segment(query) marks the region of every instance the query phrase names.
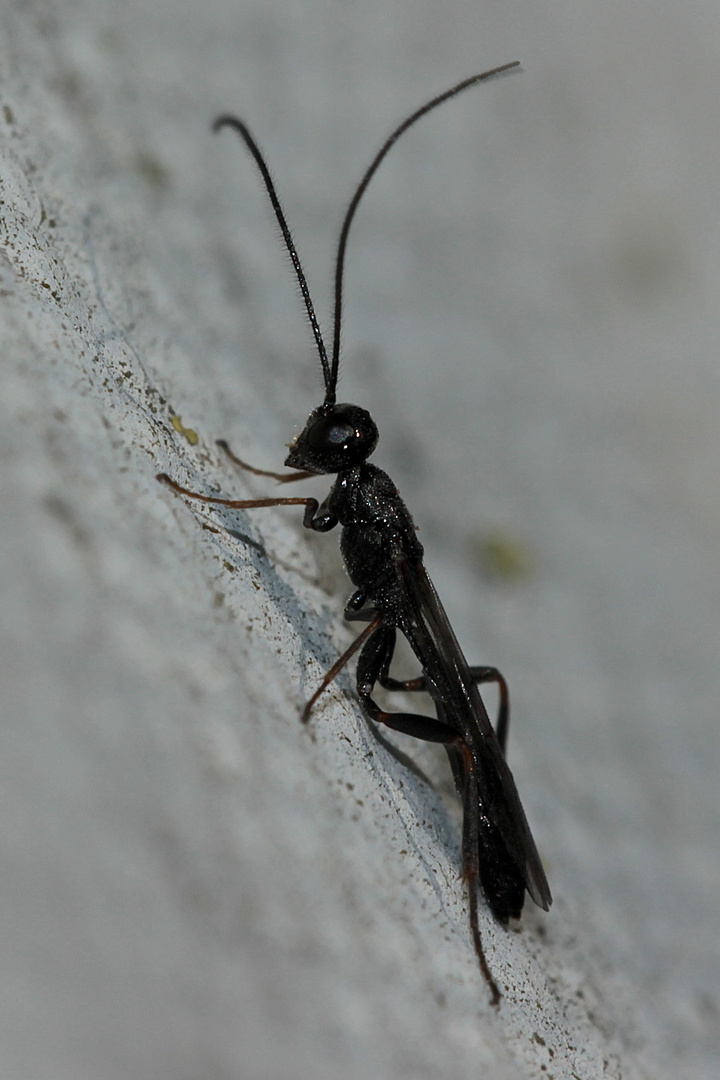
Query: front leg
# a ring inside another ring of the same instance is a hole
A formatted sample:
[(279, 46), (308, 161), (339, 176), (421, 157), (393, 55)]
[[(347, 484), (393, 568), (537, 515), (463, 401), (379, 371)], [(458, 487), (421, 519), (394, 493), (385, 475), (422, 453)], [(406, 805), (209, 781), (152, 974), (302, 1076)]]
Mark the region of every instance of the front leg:
[(290, 473), (277, 473), (273, 471), (264, 470), (254, 467), (242, 460), (234, 454), (226, 440), (220, 439), (215, 442), (233, 463), (244, 470), (258, 476), (263, 476), (272, 478), (276, 480), (280, 483), (289, 483), (312, 477), (315, 474), (305, 471), (294, 471)]
[(316, 498), (289, 497), (242, 500), (233, 500), (215, 496), (211, 496), (196, 492), (183, 486), (164, 473), (158, 473), (156, 479), (178, 493), (187, 497), (216, 506), (223, 506), (233, 509), (250, 509), (289, 505), (305, 506), (303, 522), (307, 527), (323, 531), (334, 526), (338, 522), (333, 519), (332, 524), (318, 525), (312, 523), (317, 519), (324, 522), (329, 515), (318, 513), (319, 504)]
[[(216, 506), (223, 506), (233, 509), (251, 509), (290, 505), (304, 506), (303, 521), (304, 527), (320, 532), (330, 531), (338, 524), (338, 518), (328, 507), (329, 498), (320, 505), (317, 499), (310, 497), (281, 497), (245, 500), (233, 500), (215, 496), (211, 496), (196, 492), (181, 485), (164, 473), (156, 474), (156, 479), (181, 495)], [(249, 470), (262, 475), (280, 476), (279, 475), (260, 471), (247, 466)], [(305, 474), (294, 474), (289, 477), (290, 480), (305, 478)], [(231, 454), (230, 456), (238, 463), (243, 464)]]
[(316, 499), (307, 499), (303, 519), (303, 526), (314, 531), (323, 532), (332, 530), (338, 523), (338, 519), (335, 513), (328, 508), (329, 499), (328, 496), (320, 506)]

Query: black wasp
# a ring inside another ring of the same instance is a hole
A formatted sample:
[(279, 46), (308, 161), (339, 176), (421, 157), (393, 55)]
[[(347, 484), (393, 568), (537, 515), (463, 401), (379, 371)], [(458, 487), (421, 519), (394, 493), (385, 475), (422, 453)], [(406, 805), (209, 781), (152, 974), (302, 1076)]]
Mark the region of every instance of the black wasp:
[[(365, 173), (349, 205), (340, 234), (336, 260), (332, 361), (328, 358), (301, 264), (266, 164), (251, 133), (242, 121), (232, 116), (219, 117), (212, 130), (231, 127), (239, 133), (258, 166), (293, 264), (318, 349), (325, 385), (325, 401), (312, 411), (303, 430), (292, 444), (284, 465), (300, 471), (285, 475), (254, 469), (234, 456), (225, 442), (219, 444), (237, 465), (253, 473), (288, 483), (319, 474), (337, 474), (331, 491), (320, 506), (315, 498), (221, 499), (189, 491), (162, 473), (158, 478), (180, 494), (212, 504), (242, 509), (287, 505), (304, 505), (303, 526), (322, 533), (341, 525), (341, 549), (347, 572), (355, 587), (343, 613), (348, 621), (364, 621), (369, 624), (330, 670), (302, 712), (306, 723), (316, 700), (358, 650), (357, 690), (365, 715), (375, 723), (445, 747), (463, 803), (462, 876), (468, 886), (470, 922), (474, 945), (495, 1005), (501, 994), (485, 959), (478, 922), (477, 889), (478, 880), (496, 918), (503, 924), (521, 915), (526, 889), (536, 904), (547, 911), (552, 901), (548, 883), (505, 756), (509, 709), (506, 681), (495, 667), (469, 667), (423, 563), (423, 550), (412, 519), (389, 476), (367, 461), (379, 441), (377, 428), (368, 412), (353, 404), (336, 404), (340, 341), (344, 262), (349, 230), (360, 200), (379, 165), (398, 138), (420, 118), (465, 89), (517, 66), (515, 61), (464, 80), (416, 110), (387, 139)], [(391, 691), (426, 691), (433, 701), (437, 717), (383, 711), (371, 697), (376, 683)], [(389, 675), (398, 629), (404, 634), (421, 665), (421, 676), (402, 682)], [(482, 683), (497, 683), (500, 703), (495, 731), (477, 688)]]

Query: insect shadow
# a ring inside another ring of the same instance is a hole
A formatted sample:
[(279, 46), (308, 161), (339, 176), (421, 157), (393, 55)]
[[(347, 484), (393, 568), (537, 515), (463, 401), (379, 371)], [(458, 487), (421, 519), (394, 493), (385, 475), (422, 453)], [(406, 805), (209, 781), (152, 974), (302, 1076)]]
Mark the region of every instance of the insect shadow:
[[(191, 491), (162, 473), (157, 478), (182, 495), (217, 506), (244, 509), (289, 505), (303, 506), (303, 526), (322, 533), (341, 525), (340, 545), (345, 567), (355, 589), (345, 607), (344, 619), (368, 623), (362, 632), (330, 669), (303, 709), (302, 722), (307, 722), (318, 698), (358, 651), (356, 690), (365, 715), (375, 724), (444, 746), (463, 805), (462, 876), (467, 885), (470, 926), (475, 950), (494, 1005), (500, 1002), (501, 992), (485, 958), (478, 918), (478, 884), (500, 924), (521, 915), (526, 891), (544, 911), (552, 904), (549, 886), (505, 756), (509, 717), (507, 681), (494, 666), (469, 667), (423, 563), (423, 550), (410, 514), (388, 474), (367, 461), (378, 442), (378, 430), (369, 413), (358, 405), (336, 402), (339, 361), (345, 255), (350, 228), (362, 196), (383, 159), (401, 135), (431, 110), (468, 88), (518, 66), (515, 61), (464, 80), (417, 109), (396, 128), (376, 154), (351, 199), (341, 229), (336, 256), (333, 336), (331, 360), (327, 354), (302, 266), (266, 163), (248, 127), (235, 116), (223, 115), (213, 125), (214, 132), (229, 126), (241, 136), (260, 172), (293, 265), (317, 347), (325, 384), (325, 400), (311, 412), (302, 432), (294, 439), (284, 465), (298, 471), (284, 475), (255, 468), (238, 458), (223, 440), (218, 445), (240, 469), (287, 484), (321, 474), (336, 474), (333, 486), (321, 505), (315, 498), (292, 497), (228, 500)], [(436, 716), (384, 711), (371, 696), (377, 683), (388, 691), (426, 692), (433, 701)], [(422, 669), (418, 677), (401, 681), (389, 675), (398, 630), (405, 636)], [(494, 682), (499, 692), (498, 716), (493, 729), (477, 686)]]

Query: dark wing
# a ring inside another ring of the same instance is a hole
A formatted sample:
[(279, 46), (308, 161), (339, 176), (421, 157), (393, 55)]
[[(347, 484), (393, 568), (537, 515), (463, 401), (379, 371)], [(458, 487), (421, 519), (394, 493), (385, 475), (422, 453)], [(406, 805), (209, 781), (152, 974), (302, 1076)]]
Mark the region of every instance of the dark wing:
[(477, 764), (480, 810), (498, 831), (533, 901), (547, 911), (553, 898), (510, 770), (503, 755), (476, 685), (437, 593), (423, 565), (400, 559), (398, 566), (400, 583), (404, 594), (405, 605), (399, 625), (423, 666), (431, 695), (441, 704), (444, 721), (462, 733), (472, 748)]

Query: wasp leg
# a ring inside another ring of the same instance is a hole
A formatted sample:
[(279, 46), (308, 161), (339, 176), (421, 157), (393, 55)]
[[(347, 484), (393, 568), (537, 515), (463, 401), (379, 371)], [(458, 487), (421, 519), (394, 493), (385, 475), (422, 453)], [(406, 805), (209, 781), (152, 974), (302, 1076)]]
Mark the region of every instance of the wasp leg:
[(504, 677), (498, 669), (494, 667), (479, 666), (470, 668), (470, 672), (473, 679), (477, 684), (496, 683), (498, 687), (499, 699), (499, 705), (495, 728), (496, 736), (502, 752), (505, 757), (510, 717), (508, 685)]
[[(396, 637), (395, 628), (381, 625), (378, 617), (365, 629), (368, 639), (364, 644), (357, 666), (357, 690), (362, 706), (371, 720), (385, 725), (396, 731), (427, 741), (444, 744), (455, 743), (459, 734), (448, 725), (434, 718), (418, 714), (402, 713), (389, 713), (381, 709), (371, 696), (375, 684), (383, 681), (392, 658)], [(372, 627), (373, 633), (367, 633)]]
[(392, 658), (396, 637), (394, 628), (378, 625), (365, 642), (358, 662), (357, 681), (358, 694), (367, 717), (394, 730), (423, 740), (442, 744), (461, 759), (461, 765), (464, 819), (463, 824), (463, 880), (467, 883), (470, 924), (473, 941), (483, 975), (490, 989), (492, 1005), (498, 1006), (501, 995), (485, 956), (479, 927), (477, 898), (479, 875), (479, 798), (476, 765), (472, 749), (458, 732), (438, 719), (417, 714), (389, 713), (381, 709), (371, 696), (375, 683), (387, 678), (386, 673)]
[(308, 723), (311, 711), (317, 700), (323, 692), (334, 680), (351, 658), (376, 631), (380, 627), (381, 616), (376, 616), (328, 671), (324, 677), (320, 685), (306, 704), (303, 710), (301, 718), (303, 723)]
[(281, 483), (286, 483), (293, 482), (311, 477), (313, 474), (306, 471), (298, 471), (290, 473), (278, 473), (271, 471), (259, 469), (245, 462), (235, 455), (226, 440), (217, 440), (216, 445), (220, 447), (229, 459), (237, 466), (255, 475), (269, 477), (274, 479)]
[(463, 811), (463, 838), (462, 842), (463, 862), (462, 876), (468, 887), (468, 898), (471, 933), (481, 969), (490, 989), (492, 1005), (498, 1007), (501, 996), (498, 986), (489, 968), (484, 952), (478, 917), (478, 902), (480, 810), (476, 763), (471, 748), (459, 738), (455, 744), (462, 755), (464, 768)]
[[(502, 752), (505, 755), (510, 716), (508, 687), (505, 678), (497, 668), (486, 666), (470, 667), (470, 674), (478, 685), (493, 682), (497, 684), (499, 695), (499, 705), (495, 728), (496, 736)], [(427, 684), (425, 676), (404, 680), (397, 680), (388, 675), (389, 666), (394, 648), (394, 638), (388, 654), (387, 661), (378, 674), (377, 680), (384, 689), (395, 692), (427, 692)]]

